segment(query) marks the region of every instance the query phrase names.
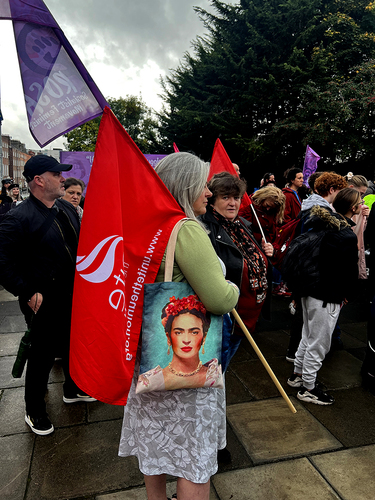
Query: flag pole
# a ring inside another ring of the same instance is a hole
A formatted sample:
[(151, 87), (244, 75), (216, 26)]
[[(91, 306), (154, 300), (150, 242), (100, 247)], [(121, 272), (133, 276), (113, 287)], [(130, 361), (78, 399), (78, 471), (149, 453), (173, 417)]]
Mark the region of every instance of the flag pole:
[(235, 309), (234, 308), (231, 312), (247, 338), (254, 350), (260, 360), (267, 371), (279, 392), (284, 399), (292, 413), (297, 413), (297, 411), (289, 398), (285, 392), (277, 378), (269, 365), (253, 339), (250, 333)]
[(255, 210), (253, 204), (254, 203), (251, 203), (251, 207), (254, 215), (258, 224), (260, 230), (263, 238), (266, 244), (266, 242), (267, 242), (261, 225)]

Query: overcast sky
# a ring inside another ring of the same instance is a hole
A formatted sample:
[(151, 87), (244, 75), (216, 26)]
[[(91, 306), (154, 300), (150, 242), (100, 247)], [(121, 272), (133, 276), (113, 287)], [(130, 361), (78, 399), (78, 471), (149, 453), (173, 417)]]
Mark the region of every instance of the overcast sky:
[[(210, 11), (210, 0), (44, 0), (49, 9), (104, 96), (116, 98), (124, 97), (128, 94), (141, 96), (147, 105), (156, 110), (160, 110), (162, 102), (158, 96), (161, 92), (160, 76), (164, 76), (177, 67), (185, 52), (192, 52), (191, 43), (198, 35), (203, 35), (205, 31), (203, 24), (193, 9), (195, 5)], [(27, 148), (40, 149), (29, 132), (11, 21), (0, 20), (1, 108), (4, 119), (1, 132), (25, 143)], [(48, 145), (47, 148), (63, 147), (64, 138), (59, 138)]]

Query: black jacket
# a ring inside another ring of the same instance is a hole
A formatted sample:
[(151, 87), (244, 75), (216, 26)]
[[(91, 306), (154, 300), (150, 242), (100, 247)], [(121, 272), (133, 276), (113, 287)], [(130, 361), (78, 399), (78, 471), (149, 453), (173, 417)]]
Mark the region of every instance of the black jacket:
[[(341, 303), (344, 298), (351, 299), (357, 289), (356, 285), (358, 278), (358, 250), (357, 237), (344, 217), (338, 214), (332, 213), (322, 207), (316, 206), (311, 210), (310, 217), (305, 224), (306, 231), (324, 231), (325, 235), (321, 243), (319, 254), (319, 280), (309, 291), (308, 295), (325, 302), (334, 303)], [(304, 264), (308, 267), (308, 262)]]
[[(243, 267), (243, 257), (240, 251), (222, 226), (218, 222), (212, 213), (212, 209), (208, 206), (206, 214), (202, 215), (200, 218), (210, 232), (208, 236), (218, 256), (224, 263), (226, 267), (226, 278), (236, 284), (240, 290), (242, 281)], [(268, 261), (267, 279), (268, 283), (267, 297), (262, 309), (262, 313), (266, 320), (270, 318), (270, 300), (272, 288), (272, 264)], [(240, 216), (240, 221), (250, 236), (255, 245), (260, 248), (253, 236), (251, 230), (251, 224)]]
[[(61, 199), (56, 200), (54, 207), (49, 209), (30, 193), (30, 197), (8, 213), (0, 225), (0, 284), (8, 291), (19, 297), (21, 301), (27, 301), (37, 292), (44, 294), (58, 289), (70, 294), (73, 290), (74, 275), (80, 225), (77, 213), (73, 205)], [(47, 218), (51, 211), (55, 211), (56, 217), (43, 235), (38, 234), (37, 240), (35, 234)]]

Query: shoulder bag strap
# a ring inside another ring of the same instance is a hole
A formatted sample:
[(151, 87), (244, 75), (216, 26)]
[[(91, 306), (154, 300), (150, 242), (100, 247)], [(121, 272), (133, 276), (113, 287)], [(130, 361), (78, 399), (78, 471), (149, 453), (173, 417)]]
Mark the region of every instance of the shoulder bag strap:
[(55, 209), (51, 209), (47, 217), (38, 229), (31, 234), (31, 243), (36, 244), (40, 243), (46, 233), (54, 221), (57, 215), (57, 210)]
[(165, 266), (164, 279), (165, 282), (171, 282), (172, 280), (173, 273), (174, 257), (175, 249), (177, 238), (178, 233), (183, 224), (188, 220), (192, 220), (194, 219), (183, 218), (176, 223), (171, 233), (167, 247), (166, 254)]

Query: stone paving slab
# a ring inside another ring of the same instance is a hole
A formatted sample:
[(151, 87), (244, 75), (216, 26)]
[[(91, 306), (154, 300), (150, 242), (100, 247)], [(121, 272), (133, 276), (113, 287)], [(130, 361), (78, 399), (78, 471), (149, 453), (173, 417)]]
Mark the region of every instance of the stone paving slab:
[[(24, 387), (25, 382), (26, 366), (25, 368), (22, 377), (18, 378), (13, 378), (11, 373), (12, 369), (16, 356), (7, 356), (1, 357), (0, 370), (0, 388), (7, 388)], [(56, 362), (54, 367), (51, 372), (49, 378), (49, 384), (52, 383), (62, 382), (65, 380), (62, 368), (60, 362)]]
[(365, 348), (367, 344), (365, 341), (362, 341), (351, 335), (346, 333), (343, 329), (341, 335), (341, 339), (343, 342), (344, 348), (346, 349)]
[[(342, 323), (339, 319), (340, 328), (341, 326), (342, 331), (351, 336), (364, 343), (368, 342), (367, 341), (367, 324), (365, 321), (352, 323)], [(364, 319), (367, 316), (363, 316)]]
[(3, 500), (23, 500), (24, 494), (27, 484), (28, 477), (35, 436), (27, 434), (17, 434), (19, 435), (8, 436), (0, 438), (1, 459), (0, 476), (0, 498)]
[(227, 408), (227, 418), (232, 428), (252, 460), (256, 464), (314, 453), (342, 448), (342, 444), (313, 417), (298, 401), (292, 398), (293, 403), (297, 410), (297, 414), (292, 414), (282, 397), (273, 399), (233, 405)]
[(0, 304), (4, 302), (14, 301), (18, 301), (17, 297), (16, 297), (12, 294), (8, 292), (4, 289), (3, 289), (1, 290), (0, 291)]
[(122, 458), (117, 456), (121, 425), (121, 421), (111, 421), (60, 429), (48, 436), (36, 436), (35, 449), (31, 470), (29, 486), (25, 500), (59, 500), (87, 496), (143, 485), (143, 477), (138, 468), (138, 462), (134, 457)]
[(248, 389), (244, 386), (234, 372), (233, 373), (230, 368), (226, 373), (225, 376), (226, 400), (227, 405), (243, 402), (251, 401), (253, 398), (251, 394)]
[(29, 428), (26, 424), (24, 419), (25, 415), (24, 390), (23, 386), (18, 388), (4, 390), (0, 402), (0, 435), (4, 436), (19, 433), (28, 433)]
[[(265, 358), (268, 360), (273, 357), (282, 356), (285, 358), (290, 339), (290, 337), (285, 331), (279, 330), (274, 331), (266, 331), (255, 333), (252, 335), (255, 342)], [(245, 348), (249, 350), (254, 352), (252, 346), (245, 338), (242, 342), (245, 344)], [(256, 354), (253, 355), (257, 358)]]
[(13, 378), (11, 374), (13, 366), (16, 356), (5, 356), (1, 357), (0, 370), (0, 387), (1, 389), (17, 387), (24, 386), (25, 382), (25, 375), (26, 369), (21, 378)]
[[(230, 365), (230, 369), (239, 379), (256, 399), (266, 399), (280, 396), (279, 392), (259, 359), (246, 362), (236, 363), (235, 361)], [(286, 382), (288, 378), (293, 373), (293, 365), (285, 360), (285, 357), (280, 357), (276, 358), (269, 358), (267, 361), (284, 389), (288, 393), (294, 394), (295, 390), (288, 386)]]
[(80, 403), (67, 404), (63, 402), (63, 384), (61, 383), (48, 384), (48, 392), (46, 397), (47, 409), (50, 419), (55, 427), (57, 428), (75, 425), (82, 424), (87, 422), (87, 405), (91, 403), (86, 403), (78, 402)]
[(305, 457), (297, 460), (265, 465), (216, 475), (211, 479), (220, 500), (324, 500), (336, 500), (340, 498)]
[(361, 386), (362, 380), (360, 373), (362, 362), (344, 350), (340, 350), (327, 355), (318, 374), (318, 380), (326, 386), (328, 390), (355, 387)]
[(375, 445), (351, 449), (317, 456), (311, 458), (312, 462), (326, 479), (336, 490), (343, 500), (372, 500), (375, 496), (375, 476), (374, 472), (375, 456)]
[(235, 469), (248, 467), (252, 467), (253, 464), (250, 458), (245, 449), (239, 440), (235, 433), (227, 423), (227, 444), (226, 448), (230, 455), (230, 460), (225, 463), (219, 460), (218, 467), (218, 472), (224, 472)]
[(17, 354), (19, 345), (21, 339), (24, 334), (24, 331), (21, 332), (4, 334), (0, 334), (0, 356), (6, 356), (13, 355), (13, 356)]
[(320, 406), (312, 404), (305, 404), (306, 409), (316, 417), (345, 447), (355, 447), (367, 444), (375, 443), (375, 396), (361, 387), (350, 389), (331, 392), (335, 398), (335, 403), (330, 406)]
[(118, 420), (122, 421), (124, 413), (124, 406), (112, 405), (98, 401), (88, 404), (87, 403), (88, 413), (88, 422), (94, 422), (110, 420)]
[[(96, 496), (96, 500), (144, 500), (147, 498), (146, 489), (145, 487), (140, 487), (142, 488), (133, 489), (126, 491), (103, 495)], [(170, 498), (176, 491), (177, 482), (168, 482), (167, 485), (167, 497)], [(210, 500), (219, 500), (219, 498), (216, 494), (214, 489), (211, 484), (210, 496)]]
[(27, 330), (27, 326), (24, 319), (24, 316), (18, 315), (8, 315), (0, 319), (0, 334), (3, 333), (19, 332)]

